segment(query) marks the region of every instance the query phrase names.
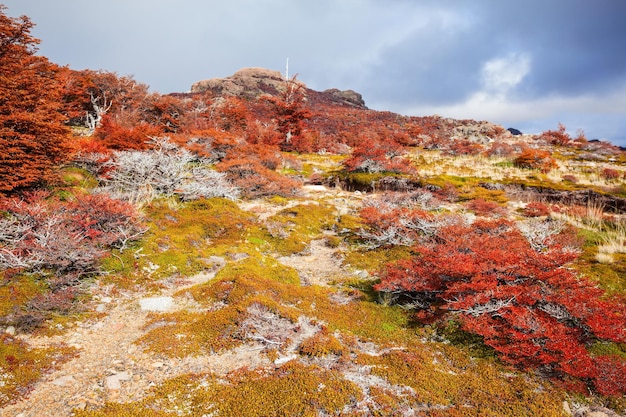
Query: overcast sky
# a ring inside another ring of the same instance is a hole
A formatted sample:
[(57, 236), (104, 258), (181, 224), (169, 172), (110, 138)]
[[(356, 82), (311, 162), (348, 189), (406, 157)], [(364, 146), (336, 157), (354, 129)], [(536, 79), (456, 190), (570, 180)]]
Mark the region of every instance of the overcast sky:
[(161, 93), (188, 91), (197, 80), (227, 76), (244, 67), (261, 67), (284, 72), (288, 57), (290, 73), (317, 91), (331, 88), (352, 89), (362, 94), (369, 108), (411, 115), (431, 115), (492, 121), (530, 133), (556, 128), (561, 121), (572, 135), (582, 128), (589, 139), (605, 139), (626, 147), (626, 0), (221, 0), (1, 0), (10, 16), (28, 15), (36, 25), (32, 33), (42, 40), (39, 51), (54, 62), (75, 69), (101, 69), (131, 76)]

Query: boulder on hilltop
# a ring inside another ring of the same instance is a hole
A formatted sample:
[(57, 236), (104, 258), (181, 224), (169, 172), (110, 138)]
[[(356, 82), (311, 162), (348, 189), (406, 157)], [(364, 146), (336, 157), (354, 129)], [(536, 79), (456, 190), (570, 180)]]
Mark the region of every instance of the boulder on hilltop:
[(223, 96), (236, 96), (248, 98), (255, 98), (263, 94), (275, 94), (283, 90), (285, 80), (281, 73), (277, 71), (260, 68), (245, 68), (236, 72), (231, 76), (223, 78), (215, 78), (199, 81), (193, 84), (191, 88), (191, 93), (198, 93), (210, 91)]
[[(265, 94), (276, 95), (285, 90), (285, 79), (279, 71), (253, 67), (241, 69), (230, 76), (222, 78), (215, 78), (199, 81), (193, 84), (191, 88), (191, 93), (196, 93), (211, 92), (216, 95), (221, 96), (235, 96), (250, 99), (254, 99)], [(322, 96), (331, 102), (363, 109), (367, 109), (363, 100), (362, 95), (352, 90), (341, 90), (333, 88), (320, 92), (315, 92), (317, 96)], [(307, 95), (313, 91), (309, 89), (300, 81), (296, 81), (306, 88), (308, 92)]]

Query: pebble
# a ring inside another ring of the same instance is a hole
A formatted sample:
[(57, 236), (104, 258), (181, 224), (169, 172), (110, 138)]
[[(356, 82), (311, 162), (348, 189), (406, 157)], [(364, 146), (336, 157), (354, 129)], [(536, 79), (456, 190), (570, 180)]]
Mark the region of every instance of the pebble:
[(142, 311), (167, 312), (172, 308), (173, 304), (173, 297), (151, 297), (149, 298), (144, 298), (139, 301), (140, 306)]
[(55, 379), (51, 383), (57, 386), (65, 386), (75, 381), (74, 377), (70, 375), (66, 376), (63, 376)]
[(110, 390), (117, 391), (121, 389), (121, 385), (120, 380), (117, 376), (118, 375), (110, 375), (112, 376), (108, 376), (105, 380), (105, 384), (106, 388)]
[(12, 336), (16, 334), (16, 328), (13, 326), (8, 326), (5, 331), (5, 333)]

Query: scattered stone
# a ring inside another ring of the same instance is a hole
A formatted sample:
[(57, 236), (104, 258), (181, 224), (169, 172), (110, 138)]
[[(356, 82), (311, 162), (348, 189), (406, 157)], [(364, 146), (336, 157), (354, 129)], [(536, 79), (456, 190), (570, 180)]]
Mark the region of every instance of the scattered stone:
[(572, 414), (572, 412), (568, 402), (567, 401), (563, 401), (563, 408), (566, 415), (571, 416)]
[(355, 274), (361, 279), (365, 279), (369, 277), (369, 273), (367, 271), (363, 270), (360, 270), (355, 272)]
[(140, 304), (141, 310), (145, 311), (162, 312), (166, 312), (173, 308), (173, 298), (165, 296), (166, 297), (153, 297), (141, 299), (139, 302)]
[(95, 311), (98, 313), (102, 313), (106, 311), (106, 305), (104, 304), (98, 304), (96, 307)]
[(335, 88), (324, 90), (324, 93), (331, 95), (334, 98), (341, 103), (344, 104), (359, 108), (366, 109), (365, 102), (363, 99), (362, 95), (352, 90), (346, 90), (342, 91)]
[(57, 386), (66, 386), (69, 384), (73, 383), (75, 380), (73, 376), (69, 375), (68, 376), (64, 376), (57, 378), (51, 382), (53, 384)]
[(131, 379), (131, 378), (130, 374), (126, 371), (121, 371), (123, 372), (120, 372), (115, 375), (118, 379), (120, 381), (127, 381)]
[(575, 410), (573, 417), (620, 417), (618, 414), (606, 408), (599, 406), (584, 406)]
[(298, 356), (296, 354), (293, 354), (289, 355), (277, 358), (274, 362), (275, 365), (282, 365), (292, 360), (297, 359)]
[(117, 376), (118, 375), (111, 375), (106, 378), (105, 383), (106, 388), (113, 391), (118, 391), (121, 389), (121, 385), (120, 380)]
[(249, 254), (245, 253), (234, 253), (230, 255), (231, 260), (236, 261), (238, 261), (246, 259), (249, 257)]
[(16, 334), (16, 328), (13, 326), (8, 326), (5, 331), (6, 334), (13, 336)]

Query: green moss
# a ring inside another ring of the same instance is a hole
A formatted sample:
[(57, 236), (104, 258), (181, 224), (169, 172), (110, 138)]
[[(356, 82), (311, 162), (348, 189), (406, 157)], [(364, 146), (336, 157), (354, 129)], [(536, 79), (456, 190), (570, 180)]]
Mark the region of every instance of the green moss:
[(154, 315), (148, 323), (148, 327), (155, 328), (137, 340), (138, 344), (146, 346), (147, 350), (167, 356), (181, 358), (188, 356), (194, 356), (202, 354), (209, 354), (238, 346), (242, 342), (237, 337), (237, 323), (243, 320), (244, 314), (240, 309), (241, 306), (228, 306), (219, 310), (200, 313), (183, 311), (173, 313)]
[(342, 355), (346, 353), (346, 349), (336, 337), (330, 333), (325, 326), (321, 331), (317, 333), (313, 336), (303, 341), (300, 346), (299, 353), (310, 356), (319, 357), (330, 355)]
[(485, 345), (482, 337), (478, 335), (462, 330), (459, 322), (455, 320), (452, 320), (447, 322), (445, 326), (441, 327), (439, 331), (450, 343), (461, 348), (469, 353), (472, 357), (483, 358), (497, 358), (496, 352), (490, 347)]
[(504, 373), (504, 369), (482, 360), (469, 361), (463, 360), (459, 361), (458, 352), (448, 347), (441, 347), (441, 353), (432, 353), (425, 349), (408, 351), (394, 350), (377, 356), (359, 355), (358, 363), (372, 367), (372, 372), (396, 385), (411, 387), (413, 394), (409, 399), (411, 405), (432, 404), (446, 409), (441, 415), (520, 416), (563, 416), (562, 408), (563, 394), (546, 386), (542, 386), (520, 374)]
[(47, 291), (47, 286), (42, 278), (32, 274), (19, 274), (8, 276), (9, 271), (0, 272), (0, 317), (6, 316), (13, 312), (15, 309), (19, 309), (36, 296)]
[(585, 229), (578, 229), (578, 234), (583, 240), (582, 252), (578, 259), (573, 266), (582, 274), (598, 284), (601, 288), (605, 290), (609, 296), (626, 292), (626, 254), (613, 254), (614, 262), (609, 264), (599, 263), (595, 258), (598, 251), (598, 245), (603, 243), (605, 236), (603, 232)]
[(626, 343), (616, 343), (605, 341), (599, 341), (590, 346), (589, 350), (593, 355), (598, 356), (605, 355), (614, 356), (618, 356), (626, 360)]
[(57, 346), (46, 349), (30, 349), (28, 345), (14, 337), (4, 334), (0, 334), (0, 407), (4, 406), (29, 391), (31, 386), (46, 372), (52, 368), (68, 360), (76, 354), (76, 350), (63, 346)]
[(74, 187), (82, 189), (90, 189), (94, 188), (98, 186), (98, 182), (96, 178), (89, 172), (85, 169), (78, 167), (72, 166), (68, 166), (62, 168), (60, 172), (61, 178), (64, 185), (70, 187)]
[(371, 250), (359, 249), (346, 252), (343, 261), (344, 265), (349, 266), (355, 269), (361, 269), (371, 273), (382, 269), (388, 263), (402, 259), (409, 259), (413, 254), (411, 248), (404, 246), (395, 246), (397, 247), (385, 248), (379, 248)]
[[(245, 417), (250, 416), (297, 416), (340, 415), (342, 409), (360, 398), (361, 394), (356, 385), (346, 380), (337, 372), (294, 362), (290, 362), (281, 367), (273, 369), (240, 370), (232, 373), (221, 379), (206, 374), (192, 375), (185, 375), (170, 380), (153, 391), (149, 397), (142, 401), (125, 405), (108, 404), (101, 410), (91, 411), (79, 411), (74, 415), (81, 417), (148, 415), (163, 416), (177, 415), (196, 416), (216, 415)], [(151, 411), (152, 415), (143, 413), (133, 414), (135, 410), (140, 411), (142, 407)]]
[(147, 279), (156, 279), (166, 277), (176, 273), (184, 275), (194, 275), (207, 267), (204, 260), (212, 255), (221, 255), (246, 242), (246, 237), (256, 220), (253, 215), (239, 209), (235, 203), (229, 200), (218, 198), (211, 198), (187, 203), (178, 208), (173, 208), (163, 200), (154, 201), (146, 210), (149, 229), (140, 243), (123, 254), (117, 254), (104, 261), (104, 269), (115, 274), (122, 280), (139, 281)]
[(283, 210), (265, 221), (265, 230), (258, 230), (252, 237), (260, 241), (266, 242), (270, 245), (268, 249), (281, 255), (288, 255), (302, 252), (312, 240), (320, 236), (324, 230), (329, 230), (336, 223), (336, 219), (334, 207), (329, 205), (308, 203), (310, 204), (302, 204), (289, 208)]

